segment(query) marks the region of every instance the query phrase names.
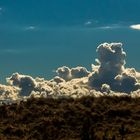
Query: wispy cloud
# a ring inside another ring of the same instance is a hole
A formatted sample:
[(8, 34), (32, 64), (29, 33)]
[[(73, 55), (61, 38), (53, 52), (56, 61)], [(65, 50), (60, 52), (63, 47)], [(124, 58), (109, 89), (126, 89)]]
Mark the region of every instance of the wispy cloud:
[(10, 49), (2, 49), (0, 50), (0, 54), (6, 54), (4, 55), (9, 54), (21, 54), (29, 52), (29, 53), (33, 51), (33, 49), (29, 48), (31, 49), (27, 48), (29, 49), (23, 49), (25, 48), (21, 49), (22, 48), (18, 49), (8, 48)]
[(88, 21), (83, 24), (86, 26), (91, 25), (93, 23), (90, 21)]
[(140, 24), (134, 24), (136, 25), (131, 25), (130, 28), (133, 29), (140, 30)]
[(26, 31), (34, 31), (38, 29), (36, 26), (32, 25), (30, 26), (28, 26), (23, 29)]
[(1, 6), (0, 9), (0, 16), (3, 12), (4, 10)]
[(116, 29), (124, 27), (123, 25), (117, 24), (111, 24), (113, 25), (108, 25), (99, 27), (97, 28), (105, 30), (110, 29)]
[(88, 26), (97, 25), (98, 21), (93, 19), (91, 19), (87, 20), (84, 24), (86, 26)]
[(116, 27), (113, 26), (101, 26), (103, 27), (99, 27), (99, 29), (112, 29)]

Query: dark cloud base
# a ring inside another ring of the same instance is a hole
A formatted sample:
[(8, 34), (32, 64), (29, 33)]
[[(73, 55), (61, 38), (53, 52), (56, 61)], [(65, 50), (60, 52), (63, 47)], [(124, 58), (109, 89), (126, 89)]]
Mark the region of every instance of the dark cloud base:
[(28, 75), (24, 75), (17, 73), (13, 73), (11, 77), (7, 78), (7, 85), (0, 85), (0, 93), (1, 93), (0, 97), (1, 103), (4, 102), (8, 103), (15, 102), (22, 100), (26, 100), (31, 97), (42, 97), (49, 98), (47, 97), (60, 98), (69, 97), (78, 98), (84, 96), (91, 96), (98, 97), (106, 95), (111, 96), (116, 96), (127, 95), (133, 97), (138, 97), (140, 94), (140, 73), (133, 68), (125, 68), (126, 61), (125, 63), (126, 54), (123, 49), (121, 43), (103, 43), (97, 47), (98, 60), (96, 58), (96, 65), (92, 65), (92, 71), (89, 71), (84, 67), (79, 66), (74, 68), (70, 68), (66, 66), (61, 67), (56, 70), (56, 77), (50, 80), (46, 80), (43, 78), (33, 78)]

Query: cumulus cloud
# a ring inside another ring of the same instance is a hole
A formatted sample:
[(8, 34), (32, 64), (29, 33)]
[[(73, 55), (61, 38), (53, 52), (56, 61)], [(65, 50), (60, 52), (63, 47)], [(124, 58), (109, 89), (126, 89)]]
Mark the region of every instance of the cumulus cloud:
[(130, 93), (131, 92), (139, 89), (140, 87), (140, 83), (138, 83), (138, 80), (137, 80), (135, 75), (132, 73), (128, 71), (127, 72), (127, 68), (122, 74), (116, 76), (115, 79), (117, 82), (117, 83), (116, 87), (119, 91), (124, 92)]
[(129, 93), (138, 89), (139, 89), (139, 85), (138, 81), (136, 77), (136, 73), (137, 73), (133, 67), (133, 69), (129, 69), (125, 68), (125, 60), (126, 54), (123, 50), (122, 45), (121, 43), (115, 43), (107, 44), (109, 43), (104, 43), (100, 45), (99, 45), (97, 49), (97, 52), (99, 57), (98, 61), (99, 65), (94, 71), (94, 67), (93, 66), (93, 71), (91, 75), (89, 77), (89, 85), (92, 87), (98, 89), (96, 90), (101, 90), (102, 85), (105, 84), (109, 85), (110, 86), (112, 90), (116, 91)]
[(100, 65), (99, 64), (98, 69), (96, 68), (94, 72), (93, 72), (89, 78), (89, 81), (90, 85), (94, 87), (94, 86), (98, 88), (98, 87), (102, 87), (100, 86), (105, 83), (109, 85), (112, 85), (110, 84), (114, 83), (114, 77), (121, 73), (123, 71), (125, 62), (125, 58), (126, 54), (125, 53), (122, 49), (122, 44), (120, 43), (115, 43), (107, 44), (109, 43), (106, 43), (99, 45), (96, 51), (97, 51), (99, 58), (100, 59), (96, 60)]
[(109, 85), (105, 84), (102, 84), (101, 91), (101, 92), (110, 93), (110, 89), (111, 90)]
[(56, 71), (56, 72), (58, 75), (60, 77), (67, 81), (71, 80), (72, 79), (85, 77), (89, 75), (90, 73), (85, 67), (81, 67), (71, 68), (65, 66), (58, 68)]
[(8, 80), (7, 81), (10, 85), (18, 87), (21, 89), (20, 94), (23, 95), (29, 95), (30, 94), (33, 89), (34, 91), (35, 86), (36, 88), (36, 83), (34, 79), (30, 76), (26, 75), (21, 75), (17, 73), (13, 73), (11, 77), (6, 79)]
[(131, 25), (130, 28), (138, 30), (140, 30), (140, 24), (135, 24), (137, 25)]
[(55, 98), (68, 97), (79, 98), (83, 96), (93, 96), (97, 97), (104, 96), (123, 96), (125, 95), (135, 97), (140, 97), (140, 73), (133, 68), (125, 68), (125, 63), (126, 54), (122, 47), (122, 43), (103, 43), (97, 47), (98, 59), (96, 59), (96, 65), (92, 64), (92, 71), (88, 71), (85, 67), (81, 67), (79, 66), (74, 68), (70, 68), (65, 66), (58, 68), (56, 71), (57, 76), (50, 80), (46, 80), (43, 78), (34, 78), (30, 76), (17, 73), (13, 73), (11, 77), (7, 78), (8, 85), (0, 85), (0, 103), (4, 102), (8, 103), (17, 101), (24, 100), (31, 97), (43, 97), (50, 98), (48, 97)]
[(59, 77), (60, 76), (57, 76), (55, 77), (51, 80), (52, 82), (61, 83), (65, 81), (64, 79)]
[(60, 77), (67, 81), (71, 79), (71, 71), (69, 67), (64, 66), (59, 68), (56, 70), (56, 72), (58, 75)]

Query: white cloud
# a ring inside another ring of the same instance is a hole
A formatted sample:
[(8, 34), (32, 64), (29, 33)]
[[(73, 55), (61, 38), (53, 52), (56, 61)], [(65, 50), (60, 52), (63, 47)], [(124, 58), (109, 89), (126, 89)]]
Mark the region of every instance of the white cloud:
[(130, 28), (138, 30), (140, 30), (140, 24), (135, 24), (137, 25), (131, 25)]
[(97, 47), (97, 52), (99, 57), (100, 58), (96, 59), (97, 65), (92, 65), (92, 71), (87, 71), (87, 69), (83, 67), (79, 67), (71, 68), (65, 66), (58, 68), (56, 72), (57, 76), (50, 80), (46, 80), (43, 78), (34, 78), (28, 75), (24, 75), (17, 73), (13, 73), (11, 77), (7, 79), (8, 85), (0, 85), (0, 103), (4, 102), (9, 103), (21, 100), (24, 100), (31, 97), (54, 97), (52, 98), (69, 97), (78, 98), (84, 96), (97, 96), (95, 97), (104, 96), (121, 96), (125, 95), (135, 97), (140, 97), (140, 73), (133, 68), (125, 68), (125, 60), (126, 54), (122, 47), (122, 43), (103, 43)]
[(13, 73), (11, 77), (6, 79), (8, 80), (7, 81), (10, 85), (18, 87), (21, 89), (20, 92), (21, 95), (29, 95), (32, 91), (33, 90), (34, 90), (36, 86), (36, 82), (31, 76), (25, 75), (21, 75), (17, 73)]
[(79, 67), (79, 66), (75, 68), (71, 68), (65, 66), (58, 68), (56, 71), (56, 72), (58, 75), (59, 76), (65, 80), (68, 81), (72, 79), (77, 78), (87, 77), (88, 76), (90, 72), (85, 68), (83, 67)]

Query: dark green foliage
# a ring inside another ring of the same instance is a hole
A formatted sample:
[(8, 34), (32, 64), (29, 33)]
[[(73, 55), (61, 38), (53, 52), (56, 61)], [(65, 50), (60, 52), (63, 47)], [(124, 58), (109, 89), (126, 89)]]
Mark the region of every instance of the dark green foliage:
[(126, 133), (127, 135), (127, 130), (124, 125), (125, 124), (122, 124), (119, 130), (120, 136), (121, 134), (121, 139), (124, 140)]
[(6, 105), (0, 106), (0, 140), (61, 140), (125, 140), (140, 140), (140, 98), (132, 98), (123, 96), (125, 97), (102, 97), (98, 98), (90, 97), (85, 97), (78, 99), (67, 98), (57, 99), (48, 98), (50, 99), (41, 98), (37, 99), (33, 98), (30, 99), (26, 102), (22, 102), (18, 104)]

